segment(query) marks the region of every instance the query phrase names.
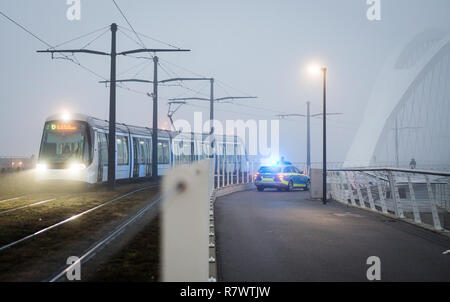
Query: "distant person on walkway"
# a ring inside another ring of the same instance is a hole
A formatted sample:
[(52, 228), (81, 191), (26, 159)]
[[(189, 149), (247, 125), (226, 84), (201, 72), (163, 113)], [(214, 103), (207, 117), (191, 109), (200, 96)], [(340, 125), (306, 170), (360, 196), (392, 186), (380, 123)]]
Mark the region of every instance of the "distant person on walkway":
[(410, 165), (410, 169), (415, 169), (416, 167), (416, 162), (414, 158), (412, 158), (409, 165)]

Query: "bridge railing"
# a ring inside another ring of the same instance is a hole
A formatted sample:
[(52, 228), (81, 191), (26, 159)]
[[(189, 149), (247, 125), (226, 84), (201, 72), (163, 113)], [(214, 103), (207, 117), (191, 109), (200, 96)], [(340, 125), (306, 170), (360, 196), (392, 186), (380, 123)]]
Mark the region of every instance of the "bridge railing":
[(428, 226), (440, 231), (450, 231), (450, 173), (409, 169), (381, 168), (341, 168), (328, 170), (328, 184), (333, 199), (342, 203), (368, 209), (386, 214), (391, 214), (398, 217), (424, 226)]
[(261, 162), (254, 160), (241, 160), (243, 161), (238, 163), (232, 162), (227, 162), (224, 157), (220, 157), (213, 160), (214, 164), (214, 188), (218, 189), (229, 186), (239, 184), (244, 184), (253, 183), (254, 179), (254, 174), (257, 172)]

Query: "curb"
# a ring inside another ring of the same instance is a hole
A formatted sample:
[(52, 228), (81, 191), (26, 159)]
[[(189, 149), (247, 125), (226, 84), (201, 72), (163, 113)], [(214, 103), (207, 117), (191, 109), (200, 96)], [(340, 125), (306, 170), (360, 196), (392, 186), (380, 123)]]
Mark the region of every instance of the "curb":
[(217, 261), (216, 246), (215, 223), (215, 216), (214, 205), (217, 198), (231, 194), (237, 192), (245, 191), (250, 190), (255, 187), (253, 183), (249, 183), (247, 184), (234, 184), (226, 187), (218, 188), (214, 189), (210, 197), (209, 210), (209, 273), (209, 282), (217, 282), (218, 278)]

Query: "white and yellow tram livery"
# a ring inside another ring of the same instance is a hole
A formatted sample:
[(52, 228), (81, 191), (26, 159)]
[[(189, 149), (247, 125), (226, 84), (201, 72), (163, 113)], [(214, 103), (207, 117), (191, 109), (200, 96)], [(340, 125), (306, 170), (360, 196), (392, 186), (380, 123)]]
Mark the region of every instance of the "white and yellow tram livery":
[[(38, 180), (68, 180), (92, 184), (106, 182), (108, 173), (108, 158), (109, 126), (108, 121), (81, 114), (73, 114), (69, 117), (58, 115), (50, 116), (45, 123), (41, 143), (38, 162), (36, 167)], [(164, 130), (158, 130), (158, 175), (165, 175), (171, 166), (186, 164), (209, 157), (211, 141), (218, 146), (215, 157), (220, 167), (230, 173), (235, 174), (240, 172), (245, 158), (245, 148), (240, 139), (234, 136), (227, 136), (215, 135), (213, 140), (205, 134), (186, 133)], [(148, 128), (116, 123), (116, 146), (115, 167), (117, 180), (151, 177), (152, 151), (152, 129)]]

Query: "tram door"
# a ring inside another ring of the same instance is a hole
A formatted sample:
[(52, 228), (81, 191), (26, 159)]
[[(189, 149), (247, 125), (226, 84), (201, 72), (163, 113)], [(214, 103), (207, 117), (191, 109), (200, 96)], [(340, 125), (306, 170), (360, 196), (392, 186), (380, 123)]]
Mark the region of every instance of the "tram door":
[(130, 150), (129, 137), (124, 135), (116, 135), (116, 179), (120, 179), (129, 178), (131, 174), (130, 171), (131, 167), (130, 160), (131, 162), (130, 154)]
[(134, 153), (133, 160), (133, 177), (139, 177), (140, 160), (139, 159), (139, 139), (135, 137), (133, 137), (133, 155)]

